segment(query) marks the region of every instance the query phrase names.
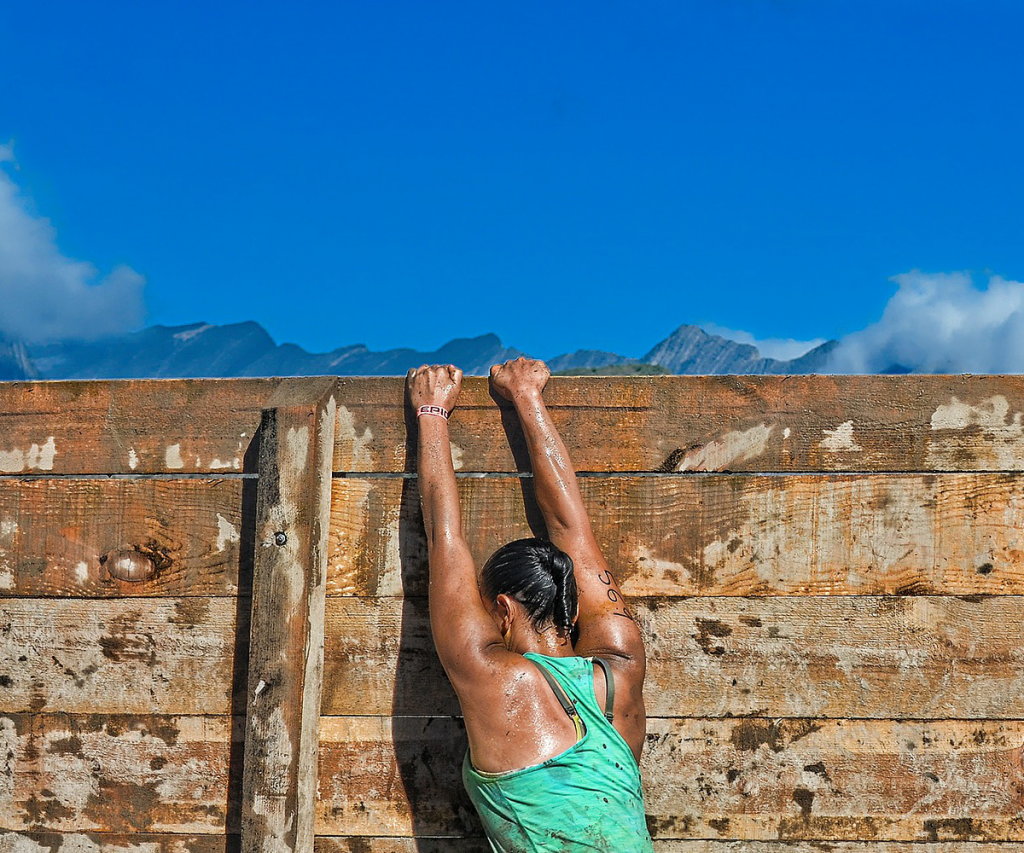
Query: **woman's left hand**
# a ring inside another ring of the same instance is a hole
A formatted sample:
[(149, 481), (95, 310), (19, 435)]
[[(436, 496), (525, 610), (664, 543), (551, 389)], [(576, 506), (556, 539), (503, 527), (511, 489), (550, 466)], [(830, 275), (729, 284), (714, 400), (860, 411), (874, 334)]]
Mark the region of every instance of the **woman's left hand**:
[(410, 369), (407, 375), (407, 386), (409, 401), (414, 410), (418, 410), (420, 406), (428, 405), (441, 406), (450, 413), (455, 405), (460, 392), (463, 374), (462, 370), (453, 365), (423, 365), (418, 368)]

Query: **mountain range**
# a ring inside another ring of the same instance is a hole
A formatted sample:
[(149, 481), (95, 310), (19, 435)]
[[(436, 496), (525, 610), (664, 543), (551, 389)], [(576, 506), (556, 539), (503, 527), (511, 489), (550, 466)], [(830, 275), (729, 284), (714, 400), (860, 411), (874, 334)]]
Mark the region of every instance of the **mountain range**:
[[(527, 354), (507, 346), (494, 334), (452, 340), (432, 353), (405, 348), (374, 352), (361, 344), (346, 346), (324, 353), (312, 353), (293, 343), (277, 344), (260, 324), (251, 321), (225, 325), (201, 323), (174, 327), (154, 325), (133, 333), (86, 342), (68, 341), (35, 344), (0, 338), (0, 380), (56, 379), (231, 377), (325, 375), (399, 375), (422, 363), (455, 363), (468, 374), (486, 374), (491, 364)], [(595, 350), (579, 350), (547, 359), (552, 371), (613, 368), (620, 365), (657, 365), (674, 374), (782, 374), (813, 373), (822, 369), (837, 341), (829, 341), (792, 360), (765, 358), (755, 346), (739, 343), (707, 332), (695, 325), (683, 325), (639, 358)]]

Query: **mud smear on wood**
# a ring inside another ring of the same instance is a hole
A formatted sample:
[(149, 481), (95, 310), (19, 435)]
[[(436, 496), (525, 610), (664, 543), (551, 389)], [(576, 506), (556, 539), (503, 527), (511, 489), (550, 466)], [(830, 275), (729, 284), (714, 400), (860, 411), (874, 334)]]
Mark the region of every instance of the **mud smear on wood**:
[(730, 742), (738, 751), (755, 751), (765, 745), (773, 752), (780, 753), (790, 744), (822, 729), (822, 723), (809, 720), (766, 720), (746, 719), (734, 726), (730, 735)]
[(28, 825), (34, 828), (44, 828), (48, 825), (58, 824), (66, 820), (73, 820), (77, 815), (57, 798), (53, 791), (46, 789), (42, 789), (39, 796), (33, 795), (26, 800), (22, 810)]
[(696, 824), (695, 818), (687, 815), (660, 817), (649, 814), (645, 816), (648, 831), (653, 838), (662, 837), (686, 837), (693, 829)]
[(157, 663), (156, 642), (151, 632), (135, 630), (143, 614), (136, 611), (130, 611), (114, 617), (111, 621), (106, 634), (100, 637), (98, 641), (104, 657), (114, 662), (129, 661), (138, 661), (152, 667)]
[(731, 628), (723, 622), (711, 619), (697, 618), (696, 622), (697, 628), (696, 641), (705, 654), (716, 656), (724, 655), (726, 651), (725, 646), (716, 642), (716, 640), (731, 636), (733, 632)]
[(102, 777), (98, 782), (98, 791), (90, 793), (82, 815), (104, 829), (123, 830), (127, 828), (135, 832), (144, 832), (160, 821), (159, 813), (166, 808), (158, 791), (158, 782), (140, 784), (120, 781)]
[(204, 623), (208, 618), (210, 603), (206, 598), (196, 597), (179, 599), (175, 603), (175, 615), (168, 620), (173, 624), (189, 628), (193, 628)]

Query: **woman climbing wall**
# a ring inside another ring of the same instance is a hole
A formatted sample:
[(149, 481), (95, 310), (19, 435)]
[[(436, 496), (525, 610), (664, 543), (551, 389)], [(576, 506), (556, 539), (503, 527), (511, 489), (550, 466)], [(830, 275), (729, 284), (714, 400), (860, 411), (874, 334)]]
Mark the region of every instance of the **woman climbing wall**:
[(587, 851), (647, 853), (653, 849), (645, 822), (638, 764), (645, 736), (646, 718), (642, 692), (646, 661), (642, 639), (594, 537), (567, 452), (541, 397), (550, 374), (544, 363), (521, 358), (491, 368), (492, 389), (512, 403), (520, 419), (531, 458), (536, 496), (550, 539), (521, 539), (499, 548), (483, 566), (479, 579), (461, 528), (461, 515), (448, 435), (448, 420), (460, 392), (462, 372), (453, 366), (422, 366), (407, 375), (408, 400), (417, 414), (419, 486), (429, 551), (431, 628), (438, 654), (459, 698), (470, 742), (462, 777), (494, 851)]

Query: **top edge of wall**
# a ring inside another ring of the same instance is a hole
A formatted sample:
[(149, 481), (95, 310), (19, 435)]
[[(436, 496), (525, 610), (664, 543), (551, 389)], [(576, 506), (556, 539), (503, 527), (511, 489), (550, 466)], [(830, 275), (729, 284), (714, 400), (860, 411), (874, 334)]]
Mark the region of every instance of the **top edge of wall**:
[[(726, 471), (757, 473), (987, 471), (1024, 471), (1024, 376), (1012, 375), (748, 375), (552, 378), (544, 395), (577, 470), (592, 473)], [(283, 399), (302, 399), (303, 390), (334, 386), (338, 413), (333, 468), (341, 474), (414, 472), (415, 424), (404, 408), (404, 377), (312, 377), (308, 378), (46, 381), (0, 383), (0, 474), (20, 476), (100, 474), (254, 474), (261, 410)], [(450, 424), (454, 463), (459, 473), (528, 471), (525, 445), (513, 408), (492, 396), (485, 377), (468, 377)]]

